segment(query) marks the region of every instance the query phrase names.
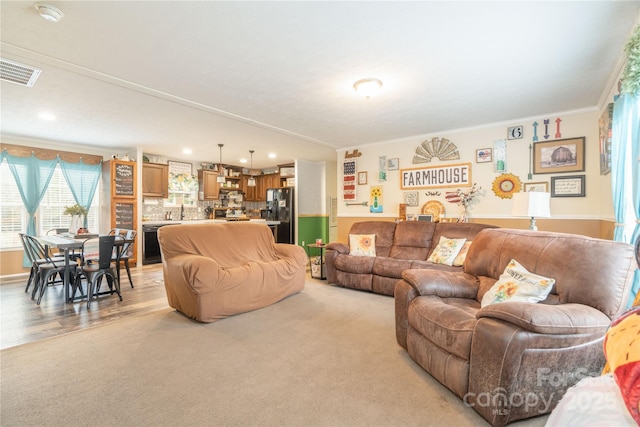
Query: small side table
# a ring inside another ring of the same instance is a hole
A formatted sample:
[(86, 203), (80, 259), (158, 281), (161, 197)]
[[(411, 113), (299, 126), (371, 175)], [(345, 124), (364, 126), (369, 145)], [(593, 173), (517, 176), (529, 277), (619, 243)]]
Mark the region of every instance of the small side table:
[[(325, 244), (308, 244), (306, 249), (309, 260), (311, 276), (313, 278), (322, 280), (326, 280), (325, 270), (324, 263), (324, 253), (326, 246)], [(312, 253), (312, 249), (320, 252), (319, 253), (320, 259), (319, 270), (314, 275), (314, 266)]]

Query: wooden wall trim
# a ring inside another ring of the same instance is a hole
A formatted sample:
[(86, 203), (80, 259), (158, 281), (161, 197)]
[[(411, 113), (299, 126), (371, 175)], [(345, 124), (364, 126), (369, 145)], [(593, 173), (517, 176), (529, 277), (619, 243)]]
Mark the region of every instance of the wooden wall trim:
[(10, 144), (0, 143), (0, 150), (6, 149), (9, 154), (20, 157), (29, 157), (33, 152), (37, 158), (43, 160), (50, 160), (55, 159), (57, 155), (63, 160), (70, 163), (78, 163), (81, 159), (86, 164), (98, 164), (103, 161), (103, 157), (101, 156), (79, 153), (33, 147)]

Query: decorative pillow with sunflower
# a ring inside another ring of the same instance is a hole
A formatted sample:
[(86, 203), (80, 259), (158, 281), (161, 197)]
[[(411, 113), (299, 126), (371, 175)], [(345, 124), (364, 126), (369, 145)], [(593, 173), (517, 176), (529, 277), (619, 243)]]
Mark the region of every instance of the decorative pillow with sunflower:
[(449, 239), (443, 236), (441, 236), (438, 244), (428, 259), (429, 262), (451, 266), (463, 247), (467, 239)]
[(350, 255), (357, 256), (367, 256), (374, 257), (376, 256), (375, 239), (375, 234), (349, 234), (349, 239)]
[(556, 280), (535, 274), (530, 272), (513, 258), (508, 264), (496, 283), (484, 294), (481, 303), (481, 308), (491, 304), (512, 301), (527, 302), (536, 303), (545, 299), (550, 292)]

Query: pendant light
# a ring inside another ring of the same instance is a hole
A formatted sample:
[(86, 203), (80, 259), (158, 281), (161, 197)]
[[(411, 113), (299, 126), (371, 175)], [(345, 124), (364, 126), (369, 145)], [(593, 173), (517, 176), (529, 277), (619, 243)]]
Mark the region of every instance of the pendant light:
[(225, 144), (218, 144), (220, 152), (219, 172), (219, 174), (215, 181), (218, 183), (225, 183), (226, 179), (224, 175), (224, 167), (223, 169), (221, 158), (222, 148)]
[(247, 182), (247, 185), (250, 187), (255, 187), (256, 185), (256, 181), (253, 175), (252, 162), (252, 161), (254, 150), (249, 150), (250, 154), (251, 154), (250, 173), (251, 175)]

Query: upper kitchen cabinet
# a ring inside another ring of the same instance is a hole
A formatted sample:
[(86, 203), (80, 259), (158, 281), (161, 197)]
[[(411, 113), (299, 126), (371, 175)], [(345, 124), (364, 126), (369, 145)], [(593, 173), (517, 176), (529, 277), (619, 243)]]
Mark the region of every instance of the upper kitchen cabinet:
[(200, 169), (198, 172), (198, 177), (199, 189), (198, 196), (199, 200), (217, 200), (219, 197), (219, 192), (220, 184), (216, 181), (219, 175), (218, 171), (208, 170), (204, 169)]
[(243, 175), (242, 178), (241, 188), (245, 195), (244, 200), (247, 201), (257, 201), (257, 183), (259, 181), (259, 177), (255, 177), (256, 185), (250, 187), (248, 184), (249, 179), (252, 175)]
[(168, 198), (168, 165), (153, 163), (143, 163), (142, 178), (142, 196), (149, 198)]
[(266, 201), (266, 190), (269, 188), (280, 188), (280, 177), (278, 173), (274, 173), (272, 174), (267, 174), (256, 177), (256, 185), (255, 189), (256, 193), (255, 200), (258, 201)]

